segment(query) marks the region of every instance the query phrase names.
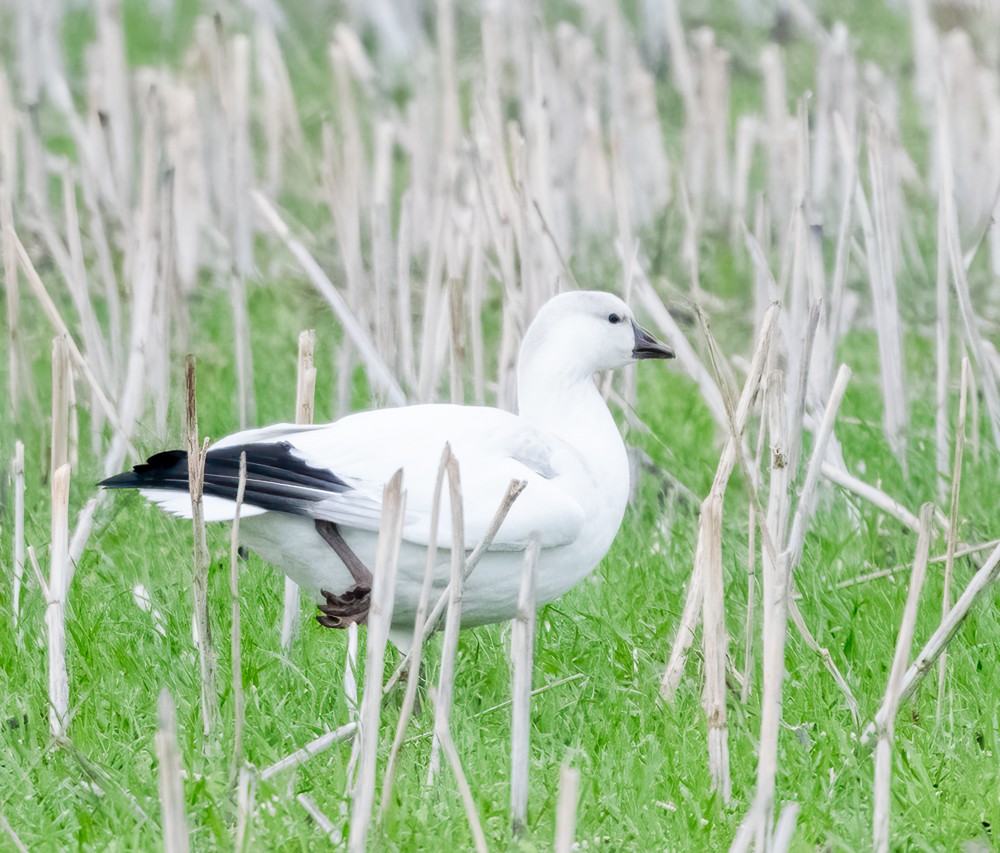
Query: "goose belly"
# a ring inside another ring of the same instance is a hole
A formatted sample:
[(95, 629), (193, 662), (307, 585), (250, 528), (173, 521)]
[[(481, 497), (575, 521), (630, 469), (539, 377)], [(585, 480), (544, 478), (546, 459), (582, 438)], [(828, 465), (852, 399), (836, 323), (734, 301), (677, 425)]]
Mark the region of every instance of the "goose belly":
[[(268, 562), (279, 568), (318, 601), (322, 601), (321, 588), (339, 594), (354, 584), (351, 575), (332, 549), (317, 532), (312, 519), (277, 513), (268, 513), (241, 521), (240, 536), (242, 543)], [(464, 625), (475, 625), (508, 620), (516, 616), (524, 551), (493, 551), (485, 554), (466, 584), (463, 597), (462, 620)], [(604, 555), (613, 537), (597, 535), (592, 531), (569, 545), (545, 549), (540, 552), (537, 569), (536, 603), (540, 605), (556, 599), (593, 571)], [(427, 547), (403, 541), (400, 549), (393, 617), (394, 628), (413, 626), (426, 567)], [(341, 527), (345, 541), (369, 569), (374, 570), (377, 533)], [(447, 586), (450, 576), (451, 551), (440, 549), (435, 560), (431, 604)]]

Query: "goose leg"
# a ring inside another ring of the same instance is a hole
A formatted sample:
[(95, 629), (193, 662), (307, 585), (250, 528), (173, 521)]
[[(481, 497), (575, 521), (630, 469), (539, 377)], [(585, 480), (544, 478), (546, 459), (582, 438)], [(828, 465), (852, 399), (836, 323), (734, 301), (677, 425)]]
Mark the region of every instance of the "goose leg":
[(316, 618), (321, 625), (330, 628), (344, 628), (353, 623), (362, 624), (366, 623), (369, 607), (372, 582), (372, 574), (343, 538), (336, 524), (325, 520), (315, 520), (315, 526), (317, 531), (327, 544), (333, 549), (350, 573), (355, 583), (342, 594), (337, 595), (321, 588), (321, 593), (327, 601), (317, 606), (321, 613)]

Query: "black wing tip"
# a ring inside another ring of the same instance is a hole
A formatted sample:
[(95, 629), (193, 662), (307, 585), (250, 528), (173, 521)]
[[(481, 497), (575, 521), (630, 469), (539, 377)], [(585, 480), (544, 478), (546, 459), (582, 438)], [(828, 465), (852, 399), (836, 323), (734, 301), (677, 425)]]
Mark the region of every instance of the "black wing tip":
[(186, 470), (187, 452), (182, 450), (170, 450), (157, 453), (149, 457), (146, 462), (135, 465), (131, 471), (118, 474), (101, 481), (96, 485), (108, 489), (122, 489), (139, 488), (145, 486), (154, 485), (162, 474), (169, 471), (180, 471), (179, 467), (183, 462), (183, 472), (186, 477)]

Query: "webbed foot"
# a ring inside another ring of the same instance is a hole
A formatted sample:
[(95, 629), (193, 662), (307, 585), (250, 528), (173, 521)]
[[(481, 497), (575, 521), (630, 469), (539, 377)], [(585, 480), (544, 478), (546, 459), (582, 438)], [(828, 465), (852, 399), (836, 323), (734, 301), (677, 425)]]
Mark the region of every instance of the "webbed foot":
[(317, 605), (320, 613), (316, 618), (320, 625), (328, 628), (345, 629), (351, 624), (366, 624), (370, 605), (371, 587), (356, 584), (338, 596), (324, 589), (320, 590), (327, 603)]

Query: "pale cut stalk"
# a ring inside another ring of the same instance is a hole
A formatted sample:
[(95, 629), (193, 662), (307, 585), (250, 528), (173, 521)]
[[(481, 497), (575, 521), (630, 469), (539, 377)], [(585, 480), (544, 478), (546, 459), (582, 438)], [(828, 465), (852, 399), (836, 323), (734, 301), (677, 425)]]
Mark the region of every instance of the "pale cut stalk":
[(76, 367), (87, 381), (97, 403), (113, 428), (120, 436), (129, 452), (135, 454), (135, 449), (131, 444), (118, 416), (117, 408), (112, 404), (100, 383), (76, 344), (57, 308), (47, 292), (44, 285), (22, 243), (14, 232), (13, 236), (19, 264), (26, 277), (31, 288), (56, 332), (65, 339), (70, 357)]
[[(315, 330), (305, 330), (300, 333), (298, 341), (298, 356), (295, 424), (311, 424), (314, 418), (317, 371), (315, 365), (315, 347), (316, 335)], [(284, 599), (281, 638), (281, 648), (287, 654), (301, 621), (301, 605), (299, 587), (292, 579), (286, 576), (284, 583)]]
[(319, 829), (326, 834), (332, 844), (338, 846), (343, 845), (343, 839), (342, 834), (325, 813), (320, 810), (311, 797), (304, 793), (300, 793), (296, 796), (296, 800), (303, 807), (316, 824)]
[(919, 604), (919, 599), (925, 577), (929, 552), (933, 513), (932, 504), (923, 504), (920, 513), (920, 526), (913, 569), (884, 699), (880, 711), (883, 716), (879, 726), (875, 758), (873, 804), (873, 849), (878, 853), (888, 853), (890, 845), (890, 809), (892, 760), (895, 720), (900, 701), (904, 674), (910, 654)]
[[(483, 538), (466, 560), (463, 572), (463, 584), (467, 581), (483, 556), (488, 550), (514, 502), (527, 485), (526, 481), (512, 480)], [(425, 642), (433, 631), (450, 598), (451, 585), (450, 581), (448, 586), (443, 590), (438, 600), (428, 616), (420, 639), (421, 643)], [(411, 667), (412, 651), (404, 657), (388, 680), (384, 689), (386, 693), (395, 686), (404, 671)]]
[[(559, 687), (583, 679), (585, 686), (590, 679), (581, 672), (532, 690), (530, 694), (533, 697)], [(469, 716), (469, 720), (474, 720), (489, 714), (506, 708), (512, 705), (513, 700), (509, 699)], [(405, 744), (432, 737), (434, 733), (432, 728), (411, 737), (404, 741)]]
[(770, 853), (786, 853), (790, 848), (796, 825), (800, 807), (798, 802), (789, 802), (784, 805), (779, 816), (771, 842)]
[(462, 279), (450, 278), (448, 282), (449, 305), (450, 311), (450, 397), (452, 404), (461, 405), (464, 401), (464, 384), (466, 349), (465, 335), (464, 288), (465, 284)]
[(700, 572), (704, 579), (703, 617), (704, 629), (703, 636), (705, 664), (704, 704), (708, 728), (708, 760), (713, 789), (717, 792), (727, 806), (731, 797), (731, 788), (726, 711), (726, 666), (728, 647), (728, 639), (725, 628), (724, 587), (722, 560), (722, 512), (723, 494), (713, 490), (702, 504), (696, 560), (701, 566)]
[[(360, 710), (358, 698), (358, 661), (359, 631), (357, 623), (350, 623), (348, 627), (343, 681), (345, 701), (350, 721), (360, 724)], [(346, 806), (356, 783), (358, 761), (360, 756), (360, 739), (354, 738), (346, 770), (346, 784), (342, 811), (346, 815)]]
[(763, 680), (761, 696), (761, 715), (757, 770), (757, 787), (754, 800), (738, 834), (732, 849), (747, 849), (752, 837), (758, 850), (767, 850), (772, 834), (775, 784), (778, 762), (778, 742), (782, 712), (782, 694), (785, 671), (785, 645), (787, 638), (787, 606), (790, 562), (783, 546), (788, 525), (791, 471), (787, 463), (787, 434), (789, 426), (785, 413), (784, 375), (776, 370), (769, 376), (765, 401), (770, 451), (770, 473), (767, 522), (772, 540), (781, 551), (776, 559), (767, 549), (762, 549), (762, 660)]
[(196, 397), (196, 370), (194, 357), (189, 355), (185, 361), (186, 417), (185, 422), (189, 483), (192, 511), (193, 553), (193, 589), (195, 633), (199, 656), (201, 681), (201, 701), (203, 733), (207, 737), (214, 731), (219, 716), (215, 653), (213, 648), (208, 601), (208, 579), (209, 559), (202, 503), (204, 483), (204, 472), (209, 440), (205, 439), (202, 445), (199, 440)]
[(78, 470), (79, 456), (79, 422), (76, 389), (72, 370), (67, 359), (66, 364), (66, 372), (68, 407), (67, 442), (67, 461), (74, 470)]
[(396, 345), (399, 371), (406, 385), (412, 390), (418, 380), (414, 354), (411, 279), (411, 209), (412, 189), (408, 189), (401, 198), (396, 245), (396, 285), (398, 338)]
[[(938, 120), (936, 128), (935, 145), (937, 152), (937, 175), (940, 183), (937, 210), (936, 299), (935, 337), (936, 347), (935, 422), (935, 438), (938, 498), (938, 503), (944, 503), (947, 493), (947, 474), (949, 457), (948, 422), (948, 388), (950, 376), (950, 313), (949, 260), (947, 226), (947, 206), (945, 199), (953, 193), (949, 135), (943, 93), (939, 91), (937, 107)], [(938, 686), (943, 683), (944, 666), (943, 662)]]
[(0, 827), (7, 836), (14, 847), (19, 853), (28, 853), (28, 850), (25, 846), (16, 832), (2, 813), (0, 813)]
[[(951, 592), (957, 537), (959, 501), (962, 473), (970, 366), (969, 358), (963, 358), (961, 368), (961, 382), (958, 420), (955, 437), (955, 445), (952, 475), (949, 520), (949, 528), (946, 547), (946, 559), (942, 600), (942, 619), (946, 618), (951, 606)], [(938, 688), (936, 718), (937, 725), (941, 725), (943, 698), (946, 684), (947, 664), (947, 652), (945, 648), (939, 657)]]
[(130, 196), (132, 172), (133, 138), (133, 126), (130, 96), (130, 79), (126, 59), (122, 4), (116, 0), (98, 0), (96, 18), (98, 41), (100, 45), (103, 83), (105, 97), (103, 105), (110, 130), (111, 144), (111, 161), (117, 198), (124, 203)]
[(394, 738), (385, 770), (380, 807), (380, 820), (383, 819), (391, 797), (398, 755), (404, 741), (406, 730), (415, 704), (423, 651), (424, 629), (437, 558), (440, 505), (443, 483), (447, 464), (451, 454), (450, 446), (446, 444), (443, 450), (436, 477), (431, 510), (430, 528), (424, 577), (414, 621), (413, 640), (409, 654), (411, 671), (415, 674), (407, 680), (406, 687)]
[[(672, 701), (678, 687), (699, 620), (703, 602), (704, 580), (696, 557), (682, 615), (666, 670), (661, 678), (660, 695), (666, 701)], [(751, 360), (750, 370), (734, 415), (734, 427), (737, 435), (741, 436), (746, 427), (752, 403), (755, 398), (770, 348), (775, 323), (779, 308), (773, 304), (764, 315)], [(723, 450), (712, 486), (713, 493), (723, 494), (737, 460), (738, 448), (731, 429)], [(727, 415), (725, 423), (729, 427), (729, 420)]]
[(869, 113), (869, 121), (875, 124), (870, 132), (869, 147), (869, 168), (873, 192), (872, 209), (859, 182), (856, 186), (855, 205), (864, 238), (876, 325), (881, 373), (881, 383), (884, 402), (884, 432), (887, 443), (903, 469), (906, 470), (906, 433), (908, 428), (898, 307), (892, 259), (892, 248), (887, 230), (883, 178), (882, 133), (876, 112), (873, 108)]
[[(902, 678), (899, 691), (898, 704), (905, 702), (915, 691), (919, 684), (932, 668), (934, 662), (957, 633), (972, 607), (983, 593), (1000, 575), (1000, 545), (998, 545), (970, 581), (959, 598), (911, 664)], [(887, 709), (883, 705), (876, 714), (874, 720), (863, 733), (862, 744), (869, 745), (877, 732), (883, 729), (889, 716)]]
[[(741, 702), (745, 705), (749, 698), (754, 664), (754, 652), (753, 648), (757, 581), (756, 560), (757, 545), (756, 540), (756, 508), (752, 499), (748, 508), (748, 548), (747, 552), (748, 596), (744, 643), (745, 649), (743, 679), (741, 690)], [(760, 468), (764, 450), (764, 443), (767, 432), (766, 426), (769, 415), (767, 392), (765, 393), (761, 406), (760, 425), (753, 469), (751, 473), (751, 490), (754, 497), (758, 499), (760, 480)]]
[(918, 517), (901, 504), (879, 489), (862, 481), (845, 470), (829, 462), (824, 462), (821, 467), (821, 473), (828, 480), (871, 504), (880, 510), (891, 516), (908, 528), (915, 531), (919, 528)]
[(540, 548), (539, 534), (534, 533), (525, 552), (521, 575), (516, 618), (512, 624), (511, 642), (512, 690), (511, 761), (511, 811), (512, 829), (516, 838), (527, 832), (527, 812), (529, 788), (530, 748), (530, 703), (536, 621), (537, 562)]
[(249, 129), (250, 41), (245, 35), (237, 34), (230, 44), (231, 64), (229, 79), (230, 115), (229, 140), (231, 145), (232, 209), (230, 245), (233, 261), (232, 270), (228, 277), (234, 329), (237, 382), (237, 406), (240, 428), (244, 429), (256, 420), (256, 404), (254, 391), (252, 350), (250, 344), (250, 322), (245, 278), (253, 273), (253, 245), (252, 212), (248, 197), (252, 183)]
[(803, 416), (805, 411), (809, 385), (809, 374), (821, 311), (821, 302), (817, 301), (811, 307), (806, 329), (798, 354), (799, 366), (798, 378), (792, 397), (792, 408), (790, 414), (790, 428), (788, 436), (788, 462), (793, 479), (797, 476), (801, 453)]
[(168, 690), (165, 686), (160, 693), (158, 704), (159, 726), (156, 738), (156, 748), (159, 766), (158, 781), (164, 849), (165, 853), (186, 853), (190, 850), (188, 830), (184, 806), (181, 760), (177, 737), (177, 725), (175, 707)]
[[(110, 363), (105, 341), (90, 298), (76, 198), (76, 187), (70, 164), (64, 164), (61, 173), (68, 255), (65, 259), (62, 271), (80, 321), (80, 328), (85, 346), (99, 379), (105, 387), (111, 387)], [(65, 251), (60, 245), (60, 255)], [(53, 240), (59, 239), (53, 234)]]
[(857, 158), (854, 143), (840, 114), (834, 112), (833, 125), (840, 155), (843, 180), (841, 213), (838, 229), (833, 273), (829, 300), (828, 323), (828, 350), (822, 378), (824, 391), (829, 385), (837, 349), (842, 333), (843, 294), (849, 265), (849, 253), (851, 242), (852, 213), (854, 204), (854, 193), (857, 181)]
[(240, 766), (237, 780), (237, 809), (234, 848), (235, 853), (241, 853), (247, 848), (250, 837), (250, 825), (254, 810), (258, 782), (255, 770), (249, 766)]
[(117, 414), (123, 433), (113, 438), (107, 461), (123, 459), (133, 430), (144, 409), (149, 390), (150, 365), (155, 354), (150, 345), (158, 292), (163, 285), (158, 267), (161, 255), (159, 237), (160, 195), (163, 184), (160, 179), (159, 120), (159, 96), (155, 85), (148, 84), (143, 95), (143, 115), (140, 193), (140, 204), (133, 231), (134, 251), (126, 263), (126, 271), (131, 281), (132, 300), (128, 352), (125, 367), (125, 377), (118, 398)]
[[(902, 564), (891, 568), (870, 573), (839, 582), (831, 588), (836, 589), (841, 589), (856, 585), (891, 576), (898, 572), (910, 568), (910, 564)], [(995, 539), (987, 542), (958, 548), (954, 553), (955, 558), (965, 556), (986, 550), (990, 550), (1000, 544), (1000, 539)], [(948, 560), (947, 552), (929, 559), (929, 565), (944, 563)]]
[(20, 412), (20, 373), (22, 369), (20, 347), (20, 295), (17, 274), (17, 257), (13, 228), (13, 201), (17, 188), (14, 176), (20, 174), (17, 152), (17, 130), (9, 83), (6, 73), (0, 68), (0, 250), (3, 264), (7, 325), (8, 371), (8, 403), (13, 422), (16, 422)]
[(635, 291), (637, 299), (652, 319), (654, 324), (664, 335), (674, 348), (679, 363), (697, 384), (704, 400), (718, 425), (724, 429), (728, 428), (725, 407), (720, 390), (688, 341), (686, 337), (637, 265), (635, 271), (638, 279), (635, 284)]
[(315, 739), (296, 751), (274, 763), (260, 772), (260, 780), (265, 781), (286, 770), (298, 767), (316, 755), (321, 753), (335, 744), (346, 740), (354, 735), (360, 726), (357, 722), (352, 721)]
[(559, 789), (557, 805), (554, 853), (570, 853), (574, 848), (580, 781), (580, 771), (564, 763), (561, 768)]
[(376, 767), (386, 643), (391, 622), (396, 588), (396, 577), (405, 511), (405, 493), (402, 489), (403, 472), (399, 469), (384, 487), (382, 516), (380, 524), (368, 621), (368, 635), (364, 690), (360, 714), (360, 756), (351, 809), (348, 849), (352, 853), (364, 853), (372, 816), (376, 779)]
[(393, 405), (405, 405), (406, 397), (388, 367), (379, 355), (368, 335), (334, 285), (300, 240), (294, 236), (273, 205), (259, 191), (255, 190), (250, 193), (255, 205), (268, 225), (283, 242), (299, 263), (309, 279), (333, 310), (347, 335), (355, 346), (374, 383)]
[(69, 464), (63, 464), (52, 475), (51, 541), (50, 548), (50, 570), (46, 596), (47, 600), (46, 617), (48, 652), (49, 717), (51, 734), (58, 741), (65, 738), (69, 719), (69, 684), (66, 663), (66, 636), (65, 613), (69, 589), (68, 520), (71, 470)]
[(440, 762), (440, 730), (449, 728), (454, 691), (455, 662), (461, 625), (461, 612), (464, 589), (464, 507), (458, 460), (450, 452), (445, 468), (448, 479), (452, 526), (451, 531), (451, 565), (447, 611), (438, 684), (438, 698), (435, 709), (435, 737), (432, 744), (428, 770), (427, 786), (433, 785), (439, 772)]
[(13, 463), (14, 493), (14, 552), (12, 606), (15, 632), (20, 636), (19, 622), (20, 618), (20, 601), (25, 565), (25, 487), (24, 464), (24, 444), (18, 439), (15, 443), (15, 453)]
[[(230, 567), (229, 576), (232, 620), (231, 629), (231, 669), (234, 717), (234, 734), (232, 764), (232, 774), (235, 778), (238, 773), (241, 784), (245, 768), (242, 767), (244, 746), (245, 704), (242, 669), (241, 622), (241, 606), (239, 588), (239, 540), (240, 522), (247, 476), (247, 466), (246, 453), (242, 452), (240, 458), (237, 492), (230, 539)], [(242, 846), (237, 842), (237, 850)]]
[(834, 426), (841, 402), (852, 374), (851, 369), (842, 363), (828, 399), (820, 425), (815, 435), (812, 453), (789, 536), (788, 545), (791, 572), (800, 564), (806, 529), (812, 513), (814, 499), (828, 445), (833, 433)]
[[(485, 853), (488, 849), (478, 812), (472, 792), (461, 764), (461, 760), (447, 724), (443, 724), (440, 728), (435, 727), (435, 733), (440, 739), (442, 749), (456, 779), (469, 825), (472, 832), (477, 853)], [(432, 686), (428, 692), (432, 703), (437, 706), (439, 700), (436, 692)], [(436, 719), (443, 719), (439, 714)]]
[(50, 472), (54, 472), (69, 462), (69, 456), (70, 370), (66, 342), (63, 337), (57, 337), (52, 340), (52, 356), (51, 360), (52, 378), (52, 403)]
[[(952, 273), (967, 344), (979, 368), (982, 384), (982, 388), (995, 448), (1000, 449), (1000, 393), (995, 375), (979, 329), (980, 323), (974, 309), (958, 236), (958, 226), (952, 209), (951, 218), (947, 228)], [(974, 418), (974, 428), (978, 429), (978, 419)], [(973, 406), (977, 405), (978, 399), (973, 395)]]

